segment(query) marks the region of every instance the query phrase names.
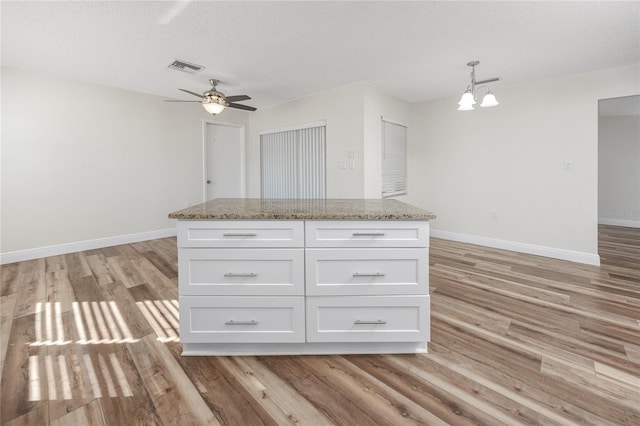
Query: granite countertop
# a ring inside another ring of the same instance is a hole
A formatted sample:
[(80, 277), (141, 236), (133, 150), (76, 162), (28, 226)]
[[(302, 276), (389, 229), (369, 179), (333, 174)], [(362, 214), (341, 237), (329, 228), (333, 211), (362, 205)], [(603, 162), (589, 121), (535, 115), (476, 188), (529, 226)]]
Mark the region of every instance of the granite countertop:
[(272, 220), (276, 219), (301, 220), (427, 220), (437, 218), (434, 214), (399, 201), (391, 199), (284, 199), (220, 198), (170, 213), (168, 218), (183, 220)]

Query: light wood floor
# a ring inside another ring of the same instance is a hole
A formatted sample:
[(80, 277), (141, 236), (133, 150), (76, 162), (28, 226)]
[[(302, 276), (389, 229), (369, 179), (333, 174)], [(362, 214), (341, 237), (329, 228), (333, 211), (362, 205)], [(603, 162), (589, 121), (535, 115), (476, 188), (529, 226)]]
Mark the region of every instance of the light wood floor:
[(1, 421), (3, 425), (103, 425), (163, 424), (190, 425), (225, 424), (229, 425), (290, 424), (328, 425), (475, 424), (557, 424), (640, 425), (640, 229), (601, 227), (600, 251), (603, 264), (600, 268), (435, 239), (431, 247), (432, 338), (427, 355), (252, 357), (181, 357), (177, 333), (177, 265), (175, 239), (169, 238), (6, 265), (2, 267), (1, 307)]

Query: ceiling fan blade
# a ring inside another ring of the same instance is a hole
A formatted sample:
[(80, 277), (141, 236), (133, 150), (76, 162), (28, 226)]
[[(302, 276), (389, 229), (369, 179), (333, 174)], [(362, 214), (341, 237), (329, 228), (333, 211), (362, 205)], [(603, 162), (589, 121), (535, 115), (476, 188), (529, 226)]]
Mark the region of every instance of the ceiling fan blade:
[(227, 107), (232, 108), (251, 111), (256, 111), (257, 108), (245, 105), (233, 103), (229, 103), (227, 106)]
[(196, 96), (200, 98), (204, 98), (203, 97), (202, 95), (188, 90), (182, 89), (177, 89), (179, 90), (192, 95)]
[(201, 101), (197, 101), (181, 100), (164, 100), (164, 102), (177, 102), (198, 103), (202, 103)]
[(231, 103), (234, 102), (249, 100), (251, 99), (249, 96), (245, 95), (237, 95), (233, 96), (227, 96), (225, 97), (226, 101)]

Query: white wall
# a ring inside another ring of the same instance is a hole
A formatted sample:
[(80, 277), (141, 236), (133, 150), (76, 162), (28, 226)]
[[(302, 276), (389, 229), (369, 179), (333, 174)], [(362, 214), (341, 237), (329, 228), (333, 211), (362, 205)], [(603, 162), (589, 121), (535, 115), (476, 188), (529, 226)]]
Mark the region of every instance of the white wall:
[[(380, 114), (409, 124), (409, 195), (402, 199), (438, 214), (433, 230), (593, 255), (597, 254), (598, 99), (640, 94), (639, 66), (585, 74), (515, 86), (495, 86), (501, 106), (464, 113), (456, 111), (457, 97), (410, 105), (361, 82), (251, 113), (226, 110), (218, 120), (247, 125), (247, 196), (260, 197), (259, 131), (327, 119), (327, 195), (331, 198), (379, 198), (380, 140)], [(166, 218), (167, 213), (202, 200), (202, 119), (212, 117), (190, 105), (163, 103), (159, 97), (8, 69), (2, 69), (2, 236), (0, 252), (5, 253), (47, 246), (172, 228), (174, 223)], [(349, 150), (355, 151), (355, 169), (338, 169), (338, 161), (347, 159)], [(562, 170), (564, 159), (574, 160), (573, 171)]]
[[(1, 253), (6, 253), (76, 242), (169, 229), (176, 225), (166, 217), (168, 213), (184, 207), (186, 202), (202, 202), (202, 118), (212, 118), (195, 104), (164, 103), (160, 97), (32, 73), (2, 68)], [(247, 113), (229, 110), (219, 120), (246, 124)]]
[[(326, 120), (326, 142), (327, 198), (361, 198), (363, 191), (363, 106), (362, 95), (365, 86), (359, 82), (272, 107), (261, 109), (253, 113), (247, 138), (247, 197), (260, 197), (260, 131), (279, 128), (322, 120)], [(347, 160), (350, 149), (354, 151), (355, 169), (338, 169), (338, 161)]]
[[(409, 183), (412, 188), (421, 187), (422, 191), (412, 191), (406, 201), (436, 213), (438, 218), (432, 222), (432, 229), (518, 243), (597, 256), (598, 99), (640, 94), (639, 66), (584, 74), (514, 86), (495, 84), (494, 91), (502, 105), (493, 108), (462, 112), (456, 110), (458, 97), (453, 97), (414, 105), (409, 136), (410, 166)], [(574, 169), (568, 172), (562, 168), (565, 159), (574, 161)], [(492, 220), (494, 210), (499, 218)]]
[[(327, 198), (381, 198), (381, 116), (388, 117), (406, 124), (410, 122), (410, 104), (395, 97), (384, 93), (363, 81), (313, 95), (290, 102), (256, 111), (251, 117), (247, 151), (248, 171), (248, 197), (260, 197), (260, 154), (259, 131), (278, 128), (322, 120), (327, 120)], [(354, 151), (354, 168), (338, 168), (338, 162), (347, 162), (350, 150)]]
[(635, 115), (617, 116), (607, 116), (601, 115), (599, 119), (599, 202), (599, 222), (605, 224), (640, 227), (640, 116)]

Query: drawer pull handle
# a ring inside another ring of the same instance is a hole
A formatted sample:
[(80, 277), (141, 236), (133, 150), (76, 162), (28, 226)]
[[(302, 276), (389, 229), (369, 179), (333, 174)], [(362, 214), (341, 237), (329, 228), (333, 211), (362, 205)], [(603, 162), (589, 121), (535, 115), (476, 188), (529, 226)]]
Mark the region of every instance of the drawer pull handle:
[(353, 273), (353, 277), (383, 277), (386, 275), (383, 273), (378, 273), (380, 272), (372, 273), (359, 273), (355, 272), (357, 273)]
[(230, 272), (224, 274), (224, 277), (256, 277), (257, 275), (257, 274), (252, 272), (250, 273), (234, 273)]
[(381, 232), (367, 233), (354, 232), (352, 235), (355, 237), (360, 237), (367, 236), (372, 237), (383, 236), (386, 234)]
[(258, 235), (255, 233), (223, 233), (223, 236), (226, 237), (254, 237)]
[(368, 321), (358, 320), (354, 321), (354, 324), (357, 325), (369, 325), (386, 324), (386, 321), (379, 319), (378, 320)]
[(246, 321), (238, 321), (230, 320), (226, 322), (225, 321), (225, 325), (257, 325), (258, 323), (258, 322), (254, 320)]

